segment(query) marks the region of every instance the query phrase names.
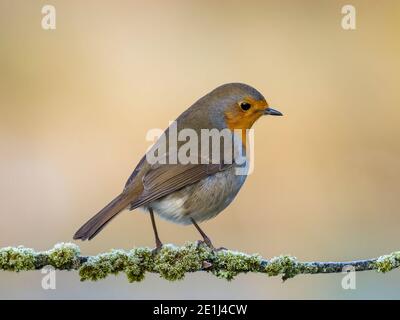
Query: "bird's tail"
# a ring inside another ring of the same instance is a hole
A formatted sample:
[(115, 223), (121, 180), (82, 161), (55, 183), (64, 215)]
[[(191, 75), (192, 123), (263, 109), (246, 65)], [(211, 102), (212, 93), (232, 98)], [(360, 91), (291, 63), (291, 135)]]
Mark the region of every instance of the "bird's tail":
[(89, 220), (77, 231), (73, 237), (73, 239), (90, 240), (96, 236), (106, 225), (114, 217), (128, 206), (131, 200), (130, 201), (129, 193), (123, 192), (113, 200), (105, 207)]

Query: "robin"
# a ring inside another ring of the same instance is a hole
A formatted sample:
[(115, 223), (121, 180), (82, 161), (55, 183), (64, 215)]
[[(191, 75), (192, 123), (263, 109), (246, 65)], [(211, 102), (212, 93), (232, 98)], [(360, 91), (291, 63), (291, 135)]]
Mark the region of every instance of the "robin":
[[(163, 246), (158, 234), (155, 221), (154, 213), (167, 220), (184, 225), (194, 225), (203, 238), (203, 242), (214, 250), (214, 247), (209, 237), (203, 232), (198, 223), (214, 217), (222, 211), (233, 201), (246, 179), (246, 175), (239, 175), (235, 170), (244, 164), (230, 163), (225, 163), (223, 158), (218, 164), (213, 161), (205, 161), (194, 163), (161, 163), (152, 163), (145, 155), (138, 164), (128, 180), (122, 192), (105, 207), (83, 225), (74, 235), (73, 239), (89, 240), (93, 238), (119, 213), (125, 209), (133, 210), (140, 207), (149, 213), (154, 233), (157, 251)], [(186, 129), (191, 129), (200, 134), (200, 130), (207, 129), (227, 130), (233, 132), (242, 131), (242, 136), (235, 135), (234, 144), (240, 143), (242, 149), (246, 147), (246, 130), (251, 128), (255, 121), (264, 115), (283, 116), (280, 112), (270, 108), (262, 94), (251, 86), (240, 83), (229, 83), (218, 87), (206, 95), (202, 97), (176, 119), (177, 132)], [(168, 145), (165, 152), (165, 156), (171, 156), (175, 149)], [(163, 133), (168, 136), (171, 130), (171, 126)], [(154, 144), (157, 146), (166, 139), (160, 139)]]

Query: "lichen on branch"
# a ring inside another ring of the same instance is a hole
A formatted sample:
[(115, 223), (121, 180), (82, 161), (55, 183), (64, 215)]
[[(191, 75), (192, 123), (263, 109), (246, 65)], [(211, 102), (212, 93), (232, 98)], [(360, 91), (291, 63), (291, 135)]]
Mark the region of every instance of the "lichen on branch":
[(353, 267), (355, 271), (375, 270), (379, 272), (387, 272), (400, 266), (400, 252), (396, 252), (373, 259), (344, 262), (300, 262), (295, 257), (288, 255), (283, 255), (269, 259), (264, 259), (258, 254), (249, 255), (244, 253), (228, 250), (214, 251), (203, 244), (189, 243), (181, 247), (166, 244), (157, 254), (150, 248), (135, 248), (128, 251), (114, 249), (106, 253), (102, 253), (94, 256), (82, 256), (77, 245), (70, 243), (58, 243), (51, 250), (38, 252), (32, 249), (21, 246), (0, 248), (0, 270), (17, 272), (41, 269), (46, 266), (51, 266), (59, 270), (78, 270), (82, 281), (89, 280), (95, 281), (103, 279), (112, 274), (125, 273), (130, 283), (144, 280), (146, 272), (159, 274), (161, 278), (172, 281), (183, 279), (187, 273), (202, 271), (210, 273), (219, 278), (231, 280), (239, 274), (251, 272), (256, 273), (263, 273), (269, 276), (280, 276), (285, 280), (300, 274), (339, 273), (347, 266)]

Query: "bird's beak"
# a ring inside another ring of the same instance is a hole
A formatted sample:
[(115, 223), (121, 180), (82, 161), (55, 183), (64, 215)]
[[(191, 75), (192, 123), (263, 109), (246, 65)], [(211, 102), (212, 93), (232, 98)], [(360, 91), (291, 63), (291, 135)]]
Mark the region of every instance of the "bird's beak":
[(280, 116), (284, 116), (283, 115), (280, 111), (270, 108), (267, 108), (266, 110), (265, 108), (264, 115)]

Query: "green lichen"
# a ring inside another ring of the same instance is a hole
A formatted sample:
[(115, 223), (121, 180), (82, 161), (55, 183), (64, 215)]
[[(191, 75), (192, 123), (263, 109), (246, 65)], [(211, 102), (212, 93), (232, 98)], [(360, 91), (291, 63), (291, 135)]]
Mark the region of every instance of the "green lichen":
[[(220, 278), (231, 280), (240, 273), (259, 272), (274, 276), (282, 275), (283, 281), (299, 274), (308, 274), (340, 272), (343, 263), (299, 262), (295, 257), (288, 255), (282, 255), (265, 261), (258, 255), (251, 255), (227, 250), (217, 251), (212, 250), (203, 243), (188, 243), (181, 247), (166, 245), (156, 253), (151, 248), (136, 248), (129, 251), (119, 250), (114, 250), (94, 256), (84, 257), (80, 255), (80, 250), (78, 246), (70, 243), (60, 243), (49, 251), (36, 252), (32, 249), (21, 246), (0, 248), (0, 270), (19, 271), (40, 269), (49, 264), (59, 270), (78, 270), (82, 281), (89, 280), (95, 281), (105, 278), (109, 275), (116, 275), (120, 273), (125, 273), (129, 282), (135, 282), (142, 281), (145, 277), (146, 272), (157, 273), (163, 278), (170, 281), (182, 280), (186, 273), (201, 271), (210, 272)], [(376, 269), (379, 272), (387, 272), (400, 266), (400, 251), (372, 259), (361, 261), (354, 261), (350, 264), (358, 267), (357, 271)]]
[(214, 263), (213, 274), (220, 278), (225, 279), (229, 281), (231, 280), (240, 273), (255, 272), (259, 272), (261, 264), (261, 258), (258, 254), (253, 255), (249, 255), (237, 252), (223, 250), (218, 252)]
[(392, 270), (393, 269), (398, 267), (400, 262), (400, 251), (396, 252), (394, 252), (390, 254), (381, 256), (376, 260), (375, 265), (377, 269), (378, 273), (379, 272), (385, 273)]
[(291, 278), (300, 273), (299, 264), (296, 258), (292, 256), (288, 255), (280, 255), (282, 256), (275, 257), (270, 260), (269, 261), (265, 268), (265, 272), (270, 276), (282, 275), (282, 279), (285, 280)]
[(26, 248), (22, 246), (16, 247), (6, 247), (0, 249), (0, 269), (3, 270), (19, 272), (20, 271), (35, 270), (35, 264), (36, 254), (34, 250), (29, 248)]
[(150, 248), (135, 248), (129, 252), (125, 267), (124, 266), (124, 271), (127, 277), (129, 282), (138, 282), (144, 280), (146, 271), (151, 271), (153, 263), (153, 256), (152, 252)]
[(80, 265), (79, 257), (80, 253), (80, 249), (77, 245), (70, 243), (59, 243), (54, 246), (54, 248), (46, 252), (48, 261), (48, 265), (49, 264), (57, 268), (57, 269), (66, 270), (76, 269)]
[(153, 263), (151, 250), (147, 248), (137, 248), (128, 252), (121, 250), (111, 250), (110, 252), (91, 257), (83, 264), (79, 270), (79, 273), (82, 281), (88, 280), (95, 281), (106, 278), (110, 274), (116, 275), (123, 271), (126, 274), (129, 281), (130, 282), (140, 281), (144, 279), (145, 272), (150, 270)]
[(117, 274), (120, 272), (124, 272), (130, 282), (135, 282), (143, 280), (146, 272), (158, 273), (163, 278), (172, 281), (183, 279), (186, 273), (201, 270), (203, 267), (203, 262), (207, 260), (211, 254), (211, 250), (206, 247), (198, 246), (194, 244), (188, 244), (182, 247), (177, 247), (170, 245), (164, 245), (158, 253), (154, 253), (150, 248), (137, 248), (128, 252), (117, 250), (91, 257), (83, 264), (79, 271), (80, 276), (82, 281), (87, 280), (95, 281), (106, 277), (110, 274)]
[(185, 277), (185, 273), (197, 271), (201, 270), (203, 267), (203, 262), (210, 258), (211, 250), (206, 246), (189, 243), (182, 247), (177, 247), (170, 245), (165, 245), (155, 257), (153, 271), (159, 273), (162, 278), (172, 281), (181, 280)]
[(90, 280), (95, 281), (106, 278), (110, 274), (116, 275), (120, 272), (125, 270), (126, 265), (129, 258), (127, 253), (122, 250), (112, 250), (109, 252), (90, 257), (80, 268), (79, 273), (81, 281)]
[(130, 283), (134, 282), (138, 282), (142, 281), (145, 277), (145, 272), (146, 272), (145, 268), (135, 261), (136, 257), (132, 257), (129, 263), (126, 267), (124, 271)]

